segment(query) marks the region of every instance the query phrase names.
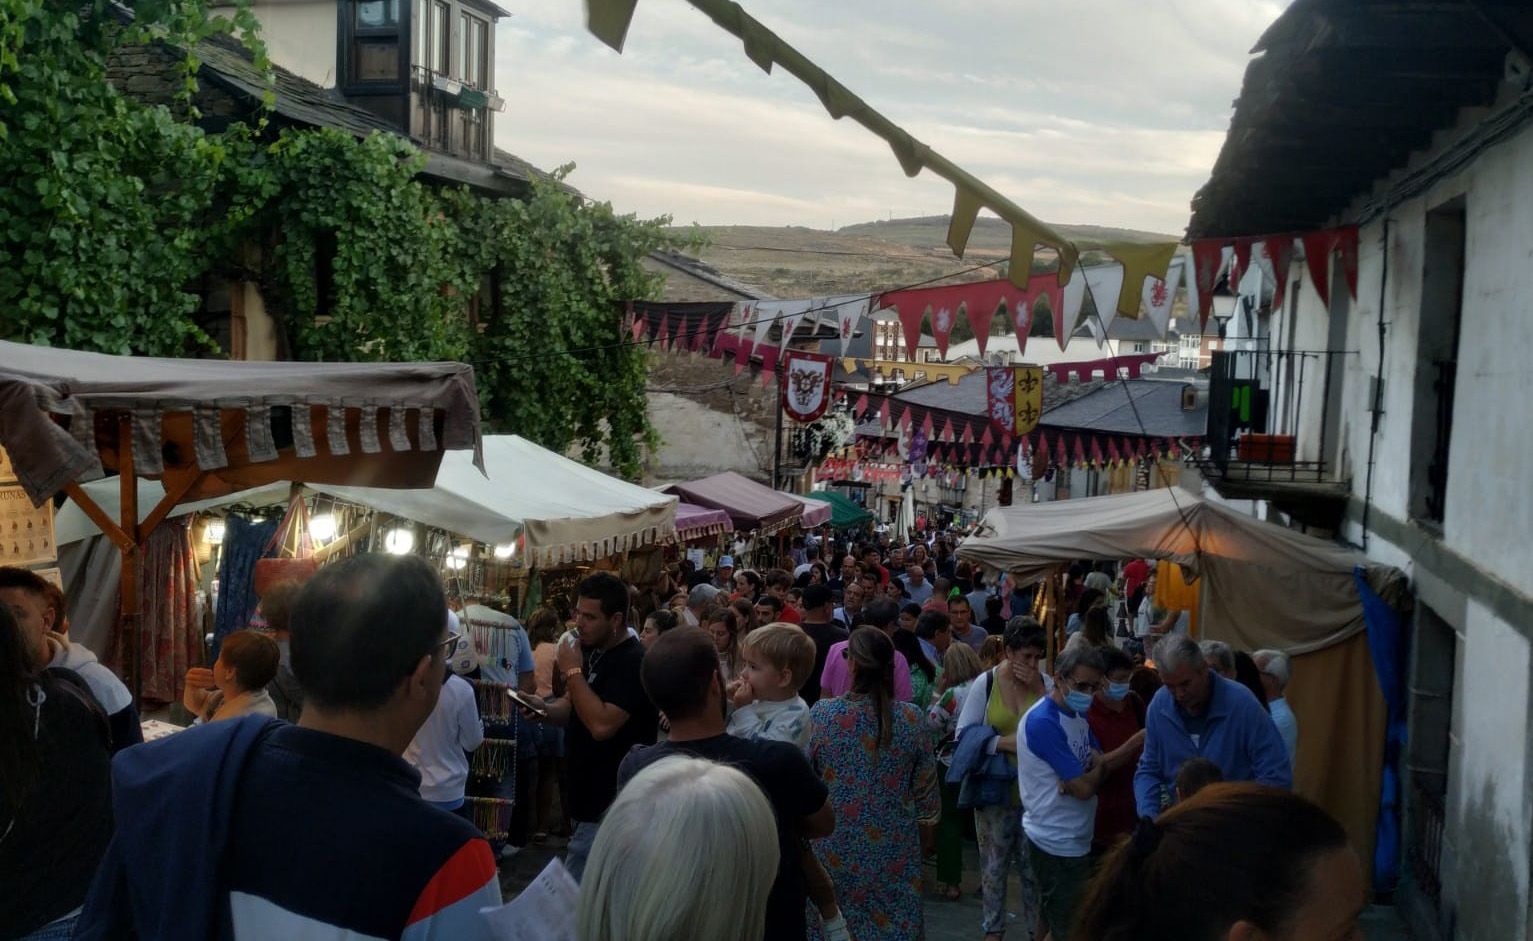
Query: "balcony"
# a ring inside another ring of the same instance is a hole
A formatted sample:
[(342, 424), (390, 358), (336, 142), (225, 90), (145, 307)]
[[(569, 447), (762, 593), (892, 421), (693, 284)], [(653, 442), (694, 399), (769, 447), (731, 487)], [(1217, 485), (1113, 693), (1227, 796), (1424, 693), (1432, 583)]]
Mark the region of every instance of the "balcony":
[(1337, 478), (1335, 463), (1340, 431), (1340, 397), (1345, 351), (1286, 351), (1257, 348), (1213, 352), (1211, 359), (1207, 451), (1200, 461), (1202, 473), (1226, 498), (1268, 500), (1312, 525), (1334, 526), (1344, 508), (1351, 484)]

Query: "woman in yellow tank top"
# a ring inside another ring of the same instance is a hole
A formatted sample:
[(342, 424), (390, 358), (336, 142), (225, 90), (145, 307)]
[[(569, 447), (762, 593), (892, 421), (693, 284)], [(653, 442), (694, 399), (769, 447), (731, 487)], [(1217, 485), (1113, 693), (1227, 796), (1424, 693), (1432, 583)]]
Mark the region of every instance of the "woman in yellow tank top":
[[(1041, 664), (1045, 655), (1045, 641), (1042, 629), (1033, 618), (1019, 617), (1009, 621), (1004, 636), (1005, 652), (1000, 664), (976, 681), (987, 694), (982, 696), (970, 695), (958, 724), (959, 729), (983, 720), (998, 734), (991, 751), (1005, 755), (1015, 770), (1016, 731), (1022, 716), (1047, 692)], [(1013, 863), (1022, 881), (1022, 911), (1018, 913), (1020, 923), (1030, 932), (1038, 922), (1038, 891), (1027, 862), (1021, 827), (1020, 797), (1014, 778), (1009, 802), (974, 809), (981, 864), (983, 904), (982, 928), (988, 941), (999, 941), (1004, 935), (1006, 924), (1005, 904), (1008, 877)]]

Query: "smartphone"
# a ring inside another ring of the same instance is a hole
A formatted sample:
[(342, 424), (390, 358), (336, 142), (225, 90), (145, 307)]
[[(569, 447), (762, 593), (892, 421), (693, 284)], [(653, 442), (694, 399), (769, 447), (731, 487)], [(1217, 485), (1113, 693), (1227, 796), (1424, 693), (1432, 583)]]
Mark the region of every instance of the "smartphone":
[(548, 714), (546, 709), (534, 705), (522, 694), (517, 689), (507, 687), (506, 694), (519, 705), (531, 712), (535, 714), (546, 718)]

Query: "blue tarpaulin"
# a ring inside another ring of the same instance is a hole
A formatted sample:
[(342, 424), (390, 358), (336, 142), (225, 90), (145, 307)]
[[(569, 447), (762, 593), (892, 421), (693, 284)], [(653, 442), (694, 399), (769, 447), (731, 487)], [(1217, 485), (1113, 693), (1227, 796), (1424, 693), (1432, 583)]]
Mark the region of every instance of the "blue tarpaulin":
[(1364, 569), (1359, 565), (1354, 575), (1362, 603), (1370, 652), (1387, 709), (1385, 747), (1373, 869), (1373, 885), (1377, 892), (1393, 891), (1398, 880), (1401, 845), (1401, 792), (1400, 759), (1406, 741), (1408, 634), (1399, 614), (1370, 587)]

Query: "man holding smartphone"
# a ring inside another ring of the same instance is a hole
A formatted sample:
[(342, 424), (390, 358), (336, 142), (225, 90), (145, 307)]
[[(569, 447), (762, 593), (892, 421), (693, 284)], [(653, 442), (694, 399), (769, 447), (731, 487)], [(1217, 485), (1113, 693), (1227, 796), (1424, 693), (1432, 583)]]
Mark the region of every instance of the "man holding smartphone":
[(528, 710), (546, 710), (548, 721), (566, 728), (566, 756), (569, 772), (569, 812), (574, 825), (565, 864), (577, 881), (581, 876), (602, 816), (616, 797), (618, 766), (635, 744), (654, 744), (659, 715), (643, 689), (640, 673), (644, 648), (627, 629), (628, 594), (627, 586), (611, 573), (595, 573), (578, 584), (575, 610), (578, 644), (567, 638), (560, 642), (556, 655), (556, 673), (564, 679), (565, 695), (548, 701), (535, 696), (520, 697)]

